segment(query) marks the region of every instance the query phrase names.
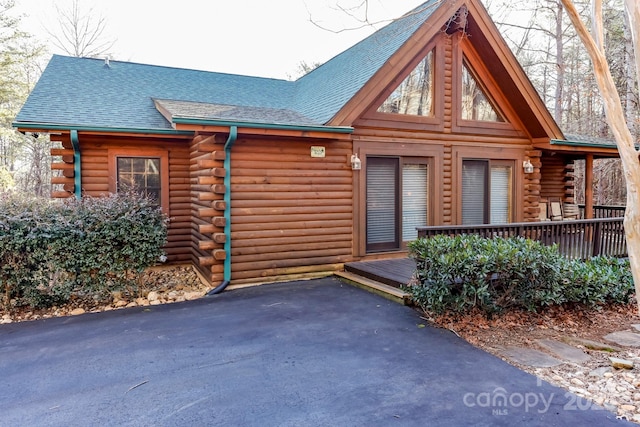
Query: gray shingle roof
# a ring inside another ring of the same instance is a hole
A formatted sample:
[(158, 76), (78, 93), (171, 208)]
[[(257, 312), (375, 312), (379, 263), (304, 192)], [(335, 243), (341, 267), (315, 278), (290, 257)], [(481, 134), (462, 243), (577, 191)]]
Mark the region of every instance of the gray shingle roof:
[(171, 109), (180, 115), (192, 114), (196, 117), (222, 117), (229, 120), (296, 125), (324, 125), (346, 104), (425, 21), (440, 4), (447, 3), (440, 0), (428, 0), (427, 2), (367, 38), (295, 82), (288, 81), (114, 61), (107, 65), (103, 60), (69, 57), (54, 55), (15, 120), (15, 126), (28, 127), (37, 124), (76, 127), (155, 130), (171, 130), (171, 124), (155, 109), (154, 99), (167, 103), (172, 100)]
[(262, 107), (241, 106), (184, 101), (168, 100), (155, 100), (156, 104), (168, 111), (173, 118), (190, 118), (207, 120), (234, 121), (249, 123), (296, 125), (317, 125), (312, 120), (294, 111), (286, 109)]

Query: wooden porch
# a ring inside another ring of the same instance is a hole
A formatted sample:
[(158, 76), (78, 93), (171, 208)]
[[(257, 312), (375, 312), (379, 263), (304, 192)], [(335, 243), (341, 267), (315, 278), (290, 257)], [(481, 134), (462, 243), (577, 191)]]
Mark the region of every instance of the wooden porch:
[[(552, 221), (487, 225), (418, 227), (418, 237), (427, 237), (442, 234), (453, 236), (464, 234), (476, 234), (486, 237), (510, 237), (519, 236), (540, 241), (547, 245), (557, 244), (560, 253), (569, 258), (576, 259), (585, 259), (595, 256), (627, 257), (627, 250), (623, 224), (623, 217), (619, 216), (625, 209), (600, 207), (598, 214), (614, 216), (587, 220)], [(349, 282), (381, 294), (399, 302), (408, 303), (410, 297), (399, 289), (411, 281), (415, 270), (415, 262), (409, 258), (391, 259), (345, 263), (343, 272), (337, 274)]]

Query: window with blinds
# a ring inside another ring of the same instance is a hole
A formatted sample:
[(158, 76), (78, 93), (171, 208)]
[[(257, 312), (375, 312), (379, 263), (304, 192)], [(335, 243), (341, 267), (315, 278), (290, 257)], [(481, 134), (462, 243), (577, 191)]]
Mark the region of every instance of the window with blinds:
[(503, 164), (506, 162), (493, 162), (489, 160), (464, 160), (462, 164), (462, 224), (465, 225), (510, 223), (512, 219), (512, 199), (513, 165)]
[(389, 157), (367, 157), (366, 172), (366, 193), (367, 197), (366, 228), (366, 241), (367, 251), (374, 251), (400, 249), (403, 242), (413, 240), (418, 237), (416, 227), (428, 225), (428, 166), (426, 162), (421, 162), (411, 158)]
[(512, 183), (512, 166), (491, 165), (491, 172), (490, 215), (490, 224), (502, 224), (511, 222), (511, 205)]
[(402, 241), (410, 241), (417, 238), (417, 232), (416, 227), (428, 225), (428, 170), (426, 164), (404, 164), (402, 168)]
[(367, 227), (367, 250), (371, 251), (397, 248), (399, 244), (398, 240), (397, 225), (398, 174), (399, 158), (367, 157), (366, 178), (367, 210), (366, 215)]

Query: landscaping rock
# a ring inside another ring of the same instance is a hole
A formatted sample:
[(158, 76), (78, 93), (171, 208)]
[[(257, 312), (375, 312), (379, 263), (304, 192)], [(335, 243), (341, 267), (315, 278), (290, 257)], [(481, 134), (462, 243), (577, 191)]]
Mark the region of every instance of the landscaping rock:
[(563, 362), (540, 351), (528, 348), (511, 347), (503, 349), (500, 353), (515, 362), (521, 364), (534, 367), (550, 367), (557, 366)]
[(600, 351), (615, 352), (621, 351), (621, 348), (608, 344), (600, 342), (582, 338), (576, 337), (564, 337), (563, 339), (566, 343), (576, 345), (580, 345), (588, 349)]
[(592, 370), (588, 375), (591, 377), (597, 377), (604, 378), (605, 374), (611, 371), (611, 367), (599, 367), (599, 368)]
[(540, 339), (535, 341), (542, 347), (560, 358), (571, 362), (580, 363), (588, 361), (591, 357), (581, 350), (573, 346), (551, 339)]
[(159, 298), (159, 293), (155, 291), (150, 291), (147, 296), (147, 300), (150, 302), (157, 301)]
[(85, 313), (85, 309), (81, 308), (75, 308), (68, 314), (73, 315), (78, 315), (83, 314)]
[(625, 347), (640, 347), (640, 334), (630, 331), (617, 331), (604, 336), (604, 339)]
[(634, 365), (635, 364), (631, 361), (619, 358), (611, 357), (608, 359), (610, 360), (613, 367), (619, 369), (633, 369)]

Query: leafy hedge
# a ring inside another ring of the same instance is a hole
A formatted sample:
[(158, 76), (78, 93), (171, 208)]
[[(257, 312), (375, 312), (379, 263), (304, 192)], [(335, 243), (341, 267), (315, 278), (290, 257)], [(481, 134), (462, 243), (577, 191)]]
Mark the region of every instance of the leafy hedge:
[(407, 287), (415, 302), (425, 310), (439, 313), (447, 310), (458, 311), (468, 311), (475, 307), (489, 315), (510, 308), (523, 308), (529, 310), (536, 310), (544, 306), (567, 303), (579, 303), (595, 306), (610, 302), (627, 303), (633, 292), (633, 284), (628, 261), (611, 258), (596, 258), (586, 261), (568, 260), (561, 255), (556, 246), (546, 246), (538, 242), (520, 237), (487, 239), (476, 235), (441, 236), (419, 239), (409, 244), (410, 256), (417, 261), (417, 282)]
[(128, 289), (135, 292), (137, 288), (136, 274), (157, 263), (163, 255), (162, 249), (167, 238), (167, 219), (152, 200), (133, 194), (120, 194), (97, 198), (69, 199), (63, 202), (23, 197), (10, 193), (0, 193), (0, 291), (4, 294), (3, 303), (7, 309), (11, 302), (28, 304), (32, 306), (47, 306), (66, 301), (73, 297), (87, 297), (102, 298), (114, 290)]

